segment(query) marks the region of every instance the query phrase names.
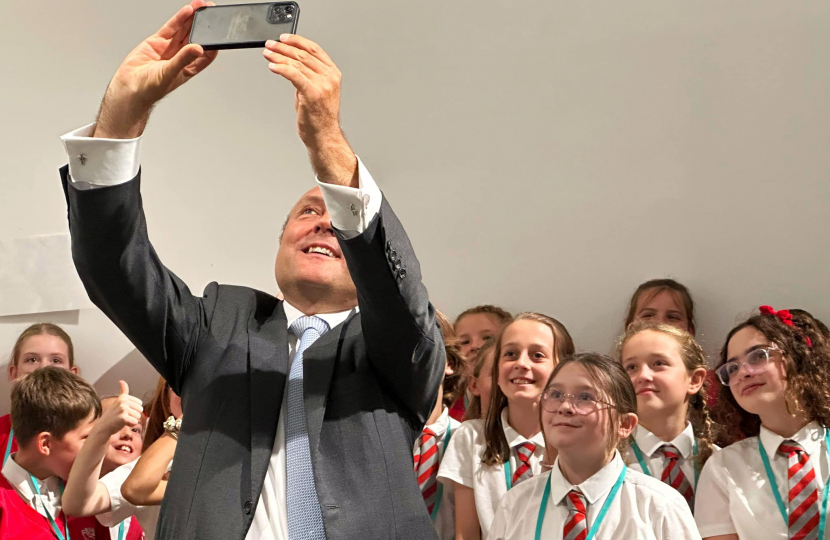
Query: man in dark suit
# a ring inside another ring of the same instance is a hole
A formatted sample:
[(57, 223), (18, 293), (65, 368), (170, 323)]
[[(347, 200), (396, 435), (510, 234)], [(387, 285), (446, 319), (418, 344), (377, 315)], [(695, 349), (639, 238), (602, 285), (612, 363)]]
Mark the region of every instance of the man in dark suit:
[(74, 261), (90, 297), (121, 329), (183, 398), (184, 419), (159, 523), (157, 539), (413, 539), (436, 538), (413, 472), (412, 446), (434, 404), (445, 364), (443, 343), (412, 246), (395, 215), (338, 127), (340, 72), (319, 45), (298, 36), (283, 36), (280, 43), (269, 42), (264, 53), (270, 69), (295, 85), (299, 129), (320, 185), (304, 195), (291, 211), (281, 238), (274, 272), (285, 301), (249, 288), (209, 284), (201, 297), (193, 296), (184, 284), (160, 262), (148, 239), (139, 186), (138, 142), (154, 103), (208, 66), (216, 55), (186, 42), (194, 10), (205, 4), (196, 0), (130, 53), (117, 71), (106, 92), (96, 123), (63, 137), (70, 161), (61, 171), (67, 199)]

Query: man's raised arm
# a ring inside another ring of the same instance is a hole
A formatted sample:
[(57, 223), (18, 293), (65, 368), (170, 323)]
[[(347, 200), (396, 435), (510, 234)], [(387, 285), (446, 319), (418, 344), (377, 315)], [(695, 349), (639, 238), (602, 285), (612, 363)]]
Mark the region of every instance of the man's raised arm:
[(180, 391), (181, 376), (210, 314), (211, 298), (194, 298), (185, 285), (161, 264), (148, 239), (140, 193), (139, 154), (140, 138), (153, 107), (159, 100), (207, 67), (215, 57), (216, 53), (205, 53), (200, 46), (187, 43), (194, 11), (207, 3), (196, 0), (182, 8), (157, 32), (138, 45), (124, 60), (108, 86), (95, 124), (62, 137), (70, 163), (60, 170), (67, 200), (74, 262), (90, 297), (154, 365), (176, 391)]

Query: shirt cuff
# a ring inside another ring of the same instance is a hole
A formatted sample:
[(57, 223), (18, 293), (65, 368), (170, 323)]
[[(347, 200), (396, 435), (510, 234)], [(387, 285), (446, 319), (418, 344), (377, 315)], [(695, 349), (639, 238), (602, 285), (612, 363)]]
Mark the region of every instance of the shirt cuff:
[(352, 238), (362, 234), (368, 225), (379, 212), (382, 200), (382, 194), (369, 172), (358, 156), (358, 174), (359, 186), (355, 188), (317, 181), (331, 219), (332, 226), (337, 229), (348, 238)]
[(77, 189), (89, 189), (97, 187), (112, 186), (128, 182), (138, 174), (140, 163), (140, 151), (141, 137), (130, 139), (111, 139), (91, 137), (95, 124), (91, 124), (70, 132), (61, 137), (68, 157), (70, 180)]

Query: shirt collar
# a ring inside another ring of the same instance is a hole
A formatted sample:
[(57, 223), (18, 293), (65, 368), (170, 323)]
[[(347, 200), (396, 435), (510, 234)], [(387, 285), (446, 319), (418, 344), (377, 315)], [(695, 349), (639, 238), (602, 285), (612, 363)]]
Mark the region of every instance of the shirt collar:
[(812, 456), (815, 451), (820, 450), (824, 435), (824, 428), (814, 421), (807, 424), (793, 436), (786, 438), (774, 433), (762, 425), (760, 429), (759, 436), (762, 444), (770, 459), (774, 459), (779, 447), (784, 440), (792, 440), (800, 444), (809, 456)]
[(2, 468), (2, 474), (24, 500), (31, 505), (34, 505), (36, 493), (30, 479), (35, 480), (42, 495), (50, 500), (59, 500), (59, 479), (53, 475), (44, 480), (40, 480), (36, 478), (14, 461), (15, 454), (11, 454)]
[[(323, 320), (329, 325), (329, 330), (344, 322), (351, 312), (353, 310), (347, 310), (335, 313), (317, 314), (316, 316)], [(283, 301), (283, 305), (287, 320), (287, 326), (290, 328), (293, 323), (299, 318), (306, 315), (298, 309), (286, 301)], [(355, 311), (359, 311), (359, 308), (355, 308)]]
[(619, 453), (615, 451), (614, 457), (599, 471), (578, 486), (570, 484), (560, 470), (558, 456), (551, 470), (551, 493), (552, 501), (557, 505), (561, 504), (569, 492), (575, 489), (583, 493), (589, 504), (594, 504), (611, 490), (617, 480), (624, 465)]
[(541, 431), (528, 440), (509, 425), (508, 420), (508, 407), (505, 407), (501, 413), (501, 420), (504, 433), (508, 445), (511, 449), (524, 442), (530, 442), (536, 445), (537, 449), (545, 447), (545, 442), (543, 434)]
[(425, 427), (430, 429), (434, 432), (437, 437), (441, 438), (445, 432), (449, 424), (449, 409), (446, 407), (444, 407), (442, 412), (438, 419), (432, 424)]
[(676, 448), (684, 459), (687, 459), (694, 454), (694, 432), (691, 424), (688, 422), (685, 428), (674, 440), (668, 442), (663, 441), (647, 429), (641, 425), (638, 425), (635, 431), (634, 438), (641, 451), (650, 458), (665, 444), (670, 444)]

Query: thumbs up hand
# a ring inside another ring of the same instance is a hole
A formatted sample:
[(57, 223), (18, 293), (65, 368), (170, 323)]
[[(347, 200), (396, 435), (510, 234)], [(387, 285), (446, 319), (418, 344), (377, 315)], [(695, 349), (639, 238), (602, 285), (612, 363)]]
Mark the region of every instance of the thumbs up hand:
[(101, 430), (111, 435), (116, 433), (125, 426), (134, 426), (140, 422), (143, 408), (140, 398), (129, 395), (129, 387), (125, 381), (119, 381), (121, 392), (117, 397), (109, 398), (104, 401), (104, 411), (101, 417), (98, 421)]

